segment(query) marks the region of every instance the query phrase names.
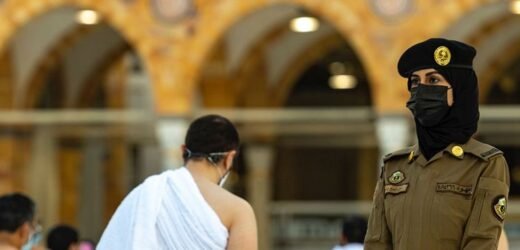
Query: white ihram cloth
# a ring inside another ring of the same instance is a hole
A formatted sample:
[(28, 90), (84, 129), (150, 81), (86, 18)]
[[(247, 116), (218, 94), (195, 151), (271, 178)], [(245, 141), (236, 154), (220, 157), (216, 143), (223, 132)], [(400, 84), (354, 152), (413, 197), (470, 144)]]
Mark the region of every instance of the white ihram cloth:
[(180, 250), (203, 250), (219, 250), (227, 248), (228, 230), (222, 223), (216, 213), (205, 200), (189, 171), (184, 167), (175, 170), (171, 170), (148, 178), (125, 198), (116, 211), (105, 230), (97, 247), (98, 250), (153, 250), (157, 249)]
[(337, 245), (331, 250), (363, 250), (363, 244), (359, 243), (351, 243), (343, 246)]

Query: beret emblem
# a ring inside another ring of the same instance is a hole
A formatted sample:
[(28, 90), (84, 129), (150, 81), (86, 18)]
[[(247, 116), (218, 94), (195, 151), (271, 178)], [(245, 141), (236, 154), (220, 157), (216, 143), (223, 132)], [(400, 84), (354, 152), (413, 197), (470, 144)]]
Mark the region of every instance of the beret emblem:
[(448, 65), (451, 59), (451, 53), (450, 51), (447, 47), (443, 46), (439, 46), (434, 52), (434, 58), (436, 63), (441, 66), (445, 66)]

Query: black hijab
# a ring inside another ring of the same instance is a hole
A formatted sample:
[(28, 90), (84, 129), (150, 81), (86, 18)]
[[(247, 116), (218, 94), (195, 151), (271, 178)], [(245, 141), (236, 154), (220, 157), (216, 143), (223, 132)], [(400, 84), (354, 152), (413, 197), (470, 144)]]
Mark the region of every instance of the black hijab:
[(476, 131), (479, 118), (478, 97), (478, 87), (476, 74), (473, 70), (460, 68), (435, 68), (440, 74), (444, 76), (451, 85), (453, 89), (453, 98), (454, 102), (449, 111), (439, 124), (433, 127), (424, 127), (415, 119), (416, 128), (420, 150), (428, 160), (429, 159), (452, 143), (464, 144), (471, 138)]
[(454, 102), (447, 113), (437, 125), (433, 127), (427, 127), (423, 126), (415, 119), (417, 133), (420, 149), (426, 158), (429, 159), (452, 143), (464, 144), (469, 140), (476, 131), (479, 118), (478, 101), (478, 91), (477, 78), (473, 68), (473, 60), (476, 54), (476, 50), (470, 45), (458, 41), (441, 38), (432, 38), (416, 44), (407, 49), (400, 58), (398, 64), (398, 71), (401, 76), (409, 78), (412, 73), (418, 70), (432, 68), (438, 71), (451, 85), (453, 89), (453, 98)]

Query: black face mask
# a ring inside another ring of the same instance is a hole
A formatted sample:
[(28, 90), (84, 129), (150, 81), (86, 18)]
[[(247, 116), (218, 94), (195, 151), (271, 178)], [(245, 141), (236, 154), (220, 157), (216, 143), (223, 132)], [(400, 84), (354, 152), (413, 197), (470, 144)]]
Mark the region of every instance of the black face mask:
[(410, 90), (411, 96), (407, 104), (408, 107), (418, 122), (423, 126), (428, 127), (432, 127), (438, 124), (446, 115), (450, 108), (447, 102), (447, 92), (449, 88), (445, 86), (428, 85), (424, 84), (419, 84), (418, 86)]

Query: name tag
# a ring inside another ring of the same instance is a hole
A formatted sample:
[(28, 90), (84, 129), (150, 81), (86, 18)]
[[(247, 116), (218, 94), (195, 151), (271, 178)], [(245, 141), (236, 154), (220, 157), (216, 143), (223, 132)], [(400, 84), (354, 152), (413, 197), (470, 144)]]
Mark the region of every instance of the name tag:
[(403, 184), (401, 185), (385, 185), (385, 195), (388, 194), (397, 194), (402, 193), (407, 191), (408, 185), (409, 184)]
[(437, 192), (450, 192), (459, 194), (464, 195), (471, 195), (472, 193), (472, 186), (462, 186), (457, 184), (447, 183), (438, 183), (436, 189)]

